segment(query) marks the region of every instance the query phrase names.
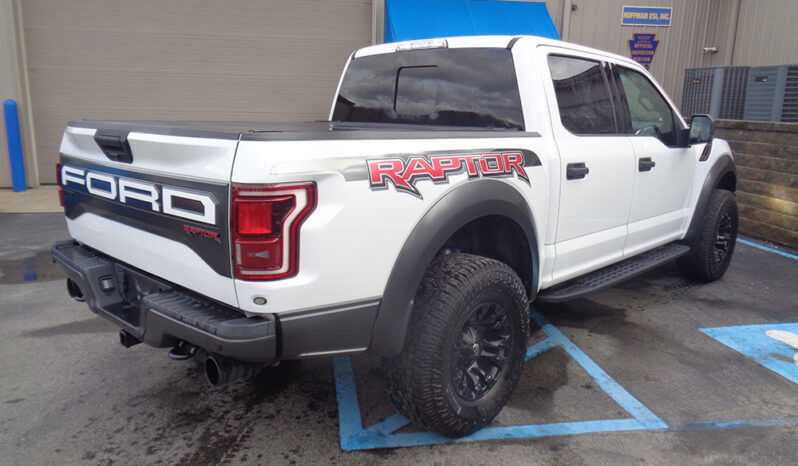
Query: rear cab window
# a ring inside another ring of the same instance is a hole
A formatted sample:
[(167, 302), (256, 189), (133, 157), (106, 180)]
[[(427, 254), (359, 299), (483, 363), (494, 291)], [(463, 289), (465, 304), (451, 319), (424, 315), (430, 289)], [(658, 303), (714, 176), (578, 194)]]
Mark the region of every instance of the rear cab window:
[(437, 126), (497, 128), (524, 130), (524, 120), (514, 63), (510, 50), (498, 48), (454, 48), (450, 49), (411, 50), (353, 58), (344, 76), (333, 111), (332, 121), (378, 123), (401, 123)]

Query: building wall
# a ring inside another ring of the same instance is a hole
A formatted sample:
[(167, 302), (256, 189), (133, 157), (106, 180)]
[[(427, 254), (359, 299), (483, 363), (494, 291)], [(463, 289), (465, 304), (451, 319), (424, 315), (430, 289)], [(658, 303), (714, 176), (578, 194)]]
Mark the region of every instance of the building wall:
[(738, 179), (736, 196), (739, 207), (741, 233), (798, 248), (798, 125), (786, 123), (764, 122), (748, 122), (728, 120), (718, 120), (716, 132), (717, 136), (728, 140), (734, 152)]
[[(564, 40), (608, 51), (630, 57), (629, 42), (634, 33), (654, 33), (659, 43), (650, 71), (660, 81), (678, 106), (681, 102), (685, 68), (716, 66), (750, 66), (767, 64), (798, 63), (798, 28), (794, 25), (798, 14), (798, 0), (599, 0), (588, 1), (566, 0), (546, 0), (547, 6)], [(622, 6), (632, 6), (673, 7), (672, 26), (666, 27), (621, 26)], [(704, 53), (701, 49), (705, 47), (714, 46), (718, 48), (718, 53)], [(576, 5), (576, 9), (572, 11), (571, 5)]]
[[(20, 112), (19, 116), (25, 155), (29, 161), (35, 160), (32, 128), (28, 103), (24, 55), (24, 46), (18, 24), (19, 10), (17, 0), (0, 0), (0, 104), (7, 99), (12, 99), (16, 101)], [(5, 123), (0, 109), (0, 187), (7, 187), (11, 185), (9, 161)], [(37, 178), (36, 165), (32, 163), (26, 163), (26, 180), (29, 186), (37, 186)]]
[(734, 45), (732, 64), (746, 66), (772, 65), (777, 64), (798, 63), (798, 0), (741, 0), (740, 12), (736, 38)]

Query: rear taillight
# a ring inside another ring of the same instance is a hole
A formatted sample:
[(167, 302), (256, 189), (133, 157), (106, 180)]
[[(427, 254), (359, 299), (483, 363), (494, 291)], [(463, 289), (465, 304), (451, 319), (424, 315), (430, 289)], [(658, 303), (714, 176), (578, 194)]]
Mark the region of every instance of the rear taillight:
[(236, 278), (246, 280), (270, 280), (289, 277), (297, 273), (299, 257), (299, 234), (301, 225), (316, 206), (316, 184), (312, 183), (273, 185), (233, 185), (231, 227), (233, 243), (233, 263)]
[(60, 206), (64, 207), (65, 203), (64, 202), (64, 194), (62, 181), (61, 172), (62, 163), (60, 161), (56, 163), (56, 179), (58, 187), (58, 194)]

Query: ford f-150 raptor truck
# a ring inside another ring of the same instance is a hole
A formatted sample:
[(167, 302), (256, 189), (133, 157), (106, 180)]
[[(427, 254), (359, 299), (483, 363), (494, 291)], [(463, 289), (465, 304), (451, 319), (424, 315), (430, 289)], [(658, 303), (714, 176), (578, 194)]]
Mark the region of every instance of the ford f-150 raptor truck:
[(376, 45), (355, 51), (347, 62), (327, 121), (297, 124), (73, 121), (67, 126), (60, 149), (58, 181), (72, 242), (54, 245), (53, 254), (66, 270), (68, 293), (120, 328), (120, 341), (126, 348), (141, 342), (170, 350), (176, 360), (202, 353), (208, 381), (220, 385), (282, 360), (366, 353), (382, 356), (388, 394), (399, 411), (422, 429), (453, 437), (469, 434), (490, 422), (504, 405), (520, 377), (530, 326), (528, 311), (530, 301), (558, 302), (577, 298), (675, 259), (685, 276), (702, 282), (720, 279), (731, 261), (737, 233), (736, 176), (729, 144), (713, 137), (714, 123), (708, 116), (694, 116), (689, 126), (664, 91), (645, 69), (629, 59), (577, 45), (532, 37), (489, 36), (439, 39)]

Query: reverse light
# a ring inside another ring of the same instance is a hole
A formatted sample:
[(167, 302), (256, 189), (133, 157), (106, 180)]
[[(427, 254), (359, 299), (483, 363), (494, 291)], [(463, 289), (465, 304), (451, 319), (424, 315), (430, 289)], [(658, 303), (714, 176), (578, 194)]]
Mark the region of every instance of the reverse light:
[(297, 273), (299, 258), (299, 232), (302, 224), (316, 206), (316, 184), (311, 183), (269, 185), (249, 185), (233, 184), (231, 226), (233, 245), (233, 261), (235, 277), (244, 280), (271, 280), (289, 277)]

